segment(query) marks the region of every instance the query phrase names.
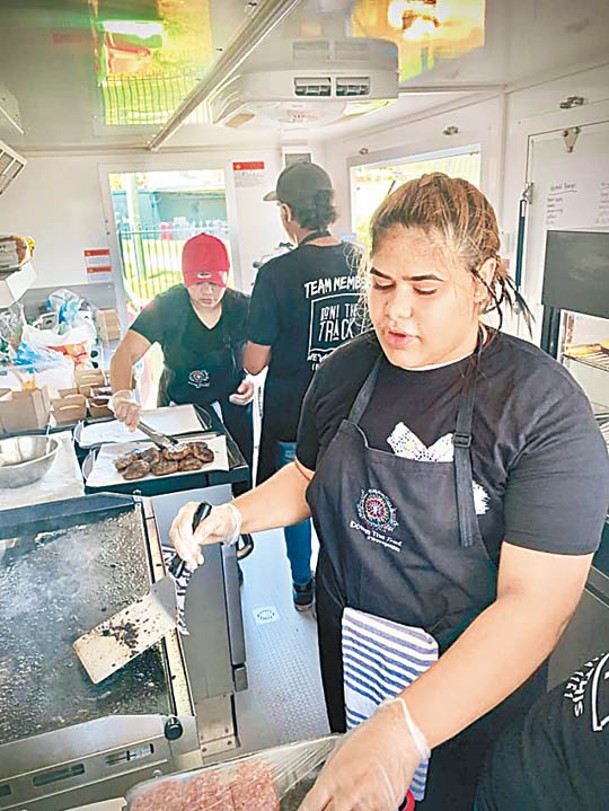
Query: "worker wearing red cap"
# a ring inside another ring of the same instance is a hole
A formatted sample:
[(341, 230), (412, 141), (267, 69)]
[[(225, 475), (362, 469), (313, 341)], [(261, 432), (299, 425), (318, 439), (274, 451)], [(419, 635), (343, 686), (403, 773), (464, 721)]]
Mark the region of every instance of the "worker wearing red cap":
[(203, 406), (219, 403), (225, 424), (251, 467), (252, 441), (251, 402), (254, 392), (253, 383), (246, 379), (243, 369), (242, 355), (246, 339), (248, 297), (227, 287), (230, 264), (226, 249), (222, 241), (208, 234), (199, 234), (186, 242), (182, 256), (183, 283), (155, 297), (138, 316), (122, 340), (113, 357), (111, 366), (113, 395), (112, 401), (116, 416), (132, 430), (136, 428), (141, 408), (131, 387), (133, 368), (154, 343), (160, 343), (164, 357), (164, 366), (159, 388), (158, 405), (191, 403)]

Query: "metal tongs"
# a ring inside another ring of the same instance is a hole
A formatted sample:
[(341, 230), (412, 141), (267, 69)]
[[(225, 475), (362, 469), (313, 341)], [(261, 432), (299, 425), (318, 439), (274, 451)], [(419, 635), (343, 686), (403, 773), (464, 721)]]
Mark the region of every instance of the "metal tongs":
[(156, 445), (162, 449), (171, 449), (180, 443), (175, 437), (166, 435), (158, 431), (140, 420), (138, 423), (137, 428), (149, 437)]

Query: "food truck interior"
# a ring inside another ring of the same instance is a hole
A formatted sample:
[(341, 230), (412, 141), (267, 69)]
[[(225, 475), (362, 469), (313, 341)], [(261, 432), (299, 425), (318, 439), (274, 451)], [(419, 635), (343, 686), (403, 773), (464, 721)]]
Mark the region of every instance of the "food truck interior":
[[(214, 408), (156, 408), (162, 355), (155, 345), (133, 372), (141, 401), (157, 430), (209, 441), (214, 462), (160, 478), (124, 481), (111, 463), (134, 440), (112, 417), (107, 369), (120, 338), (150, 301), (182, 281), (180, 258), (185, 241), (203, 231), (223, 241), (230, 258), (229, 286), (249, 295), (263, 262), (290, 249), (277, 205), (262, 201), (284, 167), (300, 160), (321, 164), (332, 178), (338, 215), (332, 233), (367, 249), (370, 216), (390, 191), (402, 182), (434, 170), (466, 178), (483, 190), (498, 214), (502, 256), (535, 318), (530, 334), (520, 314), (507, 315), (503, 329), (539, 345), (565, 365), (585, 391), (609, 446), (609, 4), (604, 0), (54, 0), (0, 0), (0, 453), (35, 453), (33, 439), (43, 437), (44, 449), (31, 478), (17, 488), (0, 465), (0, 810), (122, 809), (127, 791), (143, 780), (310, 739), (329, 736), (319, 669), (315, 613), (295, 611), (282, 530), (257, 533), (252, 548), (209, 546), (204, 562), (180, 592), (189, 634), (175, 632), (99, 686), (88, 683), (71, 647), (76, 638), (143, 594), (162, 576), (170, 551), (169, 526), (180, 505), (196, 499), (222, 505), (253, 472)], [(609, 649), (609, 516), (580, 607), (550, 662), (549, 687), (565, 679), (580, 663)], [(254, 433), (258, 449), (265, 373), (255, 377)]]

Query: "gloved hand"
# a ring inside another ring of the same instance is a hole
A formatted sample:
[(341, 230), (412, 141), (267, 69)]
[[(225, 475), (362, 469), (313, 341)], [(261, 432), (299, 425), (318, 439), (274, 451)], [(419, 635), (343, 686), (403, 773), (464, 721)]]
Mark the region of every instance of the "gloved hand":
[(187, 502), (179, 511), (172, 523), (169, 534), (171, 540), (178, 554), (186, 563), (189, 570), (193, 571), (205, 561), (200, 548), (206, 544), (221, 543), (233, 544), (237, 542), (241, 527), (241, 513), (233, 504), (229, 503), (213, 507), (209, 515), (199, 525), (195, 533), (192, 532), (192, 525), (195, 513), (199, 505), (199, 502)]
[(255, 387), (252, 381), (246, 378), (239, 385), (236, 392), (229, 396), (229, 401), (234, 404), (238, 405), (245, 406), (253, 399), (255, 391)]
[(110, 407), (114, 412), (117, 419), (125, 425), (131, 431), (135, 430), (139, 421), (141, 409), (140, 405), (135, 399), (132, 390), (120, 390), (112, 395), (110, 402)]
[(398, 700), (380, 706), (374, 715), (346, 735), (328, 760), (313, 788), (306, 796), (298, 811), (323, 811), (330, 808), (334, 811), (395, 811), (403, 801), (415, 771), (422, 759), (422, 755), (411, 734), (405, 718), (404, 708)]

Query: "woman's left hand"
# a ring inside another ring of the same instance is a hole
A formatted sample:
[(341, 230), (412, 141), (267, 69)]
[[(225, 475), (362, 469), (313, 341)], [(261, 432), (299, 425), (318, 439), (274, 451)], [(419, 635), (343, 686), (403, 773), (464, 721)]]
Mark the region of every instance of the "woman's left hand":
[(245, 406), (253, 399), (255, 390), (254, 383), (251, 381), (246, 379), (241, 382), (237, 389), (236, 393), (229, 396), (229, 401), (234, 404), (238, 405)]
[(404, 799), (415, 771), (421, 760), (421, 756), (407, 727), (402, 708), (398, 702), (393, 702), (380, 707), (372, 717), (348, 733), (327, 762), (313, 788), (308, 794), (300, 807), (300, 811), (322, 811), (326, 809), (334, 811), (396, 811)]

